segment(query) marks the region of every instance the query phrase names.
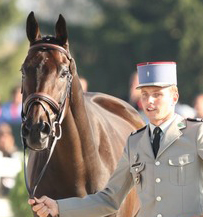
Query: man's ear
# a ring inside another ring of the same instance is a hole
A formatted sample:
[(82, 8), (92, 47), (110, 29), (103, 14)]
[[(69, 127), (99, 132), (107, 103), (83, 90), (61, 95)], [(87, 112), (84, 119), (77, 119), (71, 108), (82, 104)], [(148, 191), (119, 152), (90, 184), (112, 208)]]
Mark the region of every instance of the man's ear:
[(173, 105), (176, 105), (179, 99), (179, 95), (176, 91), (173, 95)]

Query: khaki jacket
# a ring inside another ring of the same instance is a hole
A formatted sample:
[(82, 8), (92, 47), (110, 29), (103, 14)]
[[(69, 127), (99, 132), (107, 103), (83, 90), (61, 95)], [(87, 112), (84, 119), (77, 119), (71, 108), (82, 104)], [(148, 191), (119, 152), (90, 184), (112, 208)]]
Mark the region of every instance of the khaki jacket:
[(58, 200), (59, 209), (60, 213), (60, 217), (92, 217), (105, 216), (118, 210), (120, 205), (132, 187), (135, 185), (141, 202), (141, 207), (136, 217), (191, 217), (203, 213), (203, 160), (203, 126), (202, 122), (184, 120), (181, 116), (177, 115), (176, 119), (172, 123), (161, 141), (159, 151), (155, 160), (150, 142), (149, 133), (149, 125), (130, 136), (122, 157), (118, 164), (117, 168), (110, 179), (105, 189), (97, 194), (89, 195), (83, 198), (73, 198)]

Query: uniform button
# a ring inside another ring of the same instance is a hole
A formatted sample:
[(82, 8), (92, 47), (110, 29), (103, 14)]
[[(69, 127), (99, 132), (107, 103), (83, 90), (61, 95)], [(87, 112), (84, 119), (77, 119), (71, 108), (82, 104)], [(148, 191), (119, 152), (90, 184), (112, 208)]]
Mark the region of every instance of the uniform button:
[(156, 161), (155, 164), (157, 166), (161, 165), (160, 164), (160, 161)]
[(160, 196), (157, 196), (156, 199), (159, 203), (162, 199)]
[(160, 178), (156, 178), (156, 183), (160, 183), (161, 181), (161, 179)]
[(157, 217), (162, 217), (162, 214), (158, 214)]

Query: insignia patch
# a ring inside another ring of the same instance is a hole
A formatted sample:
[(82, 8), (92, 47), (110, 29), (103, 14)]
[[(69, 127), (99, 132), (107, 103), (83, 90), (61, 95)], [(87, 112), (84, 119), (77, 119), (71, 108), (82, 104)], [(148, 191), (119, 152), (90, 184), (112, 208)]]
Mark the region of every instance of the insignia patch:
[(141, 179), (141, 174), (139, 172), (135, 178), (135, 183), (138, 184), (140, 183)]
[(142, 128), (136, 131), (134, 131), (130, 134), (133, 135), (142, 131), (147, 127), (147, 125)]
[(133, 135), (137, 133), (137, 131), (133, 131), (132, 133), (131, 131), (131, 135)]
[(188, 121), (199, 122), (203, 122), (203, 119), (201, 118), (187, 118)]
[(136, 153), (134, 156), (134, 162), (136, 163), (138, 160), (139, 155)]
[(180, 124), (179, 122), (177, 126), (180, 128), (185, 127), (185, 124), (181, 122)]
[(136, 163), (132, 165), (133, 170), (134, 168), (135, 174), (135, 178), (134, 176), (135, 180), (135, 183), (138, 184), (142, 181), (141, 178), (142, 178), (141, 173), (144, 169), (145, 167), (145, 163), (141, 162), (137, 163)]

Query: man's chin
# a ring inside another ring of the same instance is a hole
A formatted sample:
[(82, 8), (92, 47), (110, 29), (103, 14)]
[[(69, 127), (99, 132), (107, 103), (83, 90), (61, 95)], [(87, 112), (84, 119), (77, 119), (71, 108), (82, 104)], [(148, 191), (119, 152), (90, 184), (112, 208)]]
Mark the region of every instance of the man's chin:
[(154, 124), (155, 125), (163, 120), (162, 119), (162, 118), (158, 116), (151, 115), (150, 117), (150, 115), (146, 117), (149, 119), (150, 123)]

